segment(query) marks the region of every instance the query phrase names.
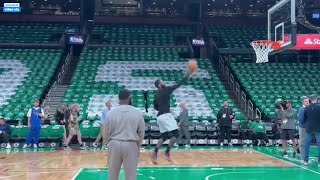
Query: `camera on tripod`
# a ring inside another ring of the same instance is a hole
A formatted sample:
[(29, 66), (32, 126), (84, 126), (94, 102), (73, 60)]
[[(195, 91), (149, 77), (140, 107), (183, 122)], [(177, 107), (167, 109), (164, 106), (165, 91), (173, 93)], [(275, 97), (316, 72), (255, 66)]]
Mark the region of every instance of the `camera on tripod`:
[(279, 110), (281, 109), (281, 106), (285, 111), (287, 109), (286, 105), (288, 101), (286, 100), (282, 101), (284, 100), (277, 100), (275, 104), (275, 108)]

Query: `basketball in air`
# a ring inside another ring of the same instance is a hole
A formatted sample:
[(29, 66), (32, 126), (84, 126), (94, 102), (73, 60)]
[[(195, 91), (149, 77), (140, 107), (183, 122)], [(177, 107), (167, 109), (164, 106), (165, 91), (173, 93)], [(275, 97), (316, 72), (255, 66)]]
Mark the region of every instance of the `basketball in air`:
[(198, 66), (198, 65), (197, 61), (193, 60), (189, 60), (188, 63), (188, 67), (189, 71), (193, 73), (197, 70)]

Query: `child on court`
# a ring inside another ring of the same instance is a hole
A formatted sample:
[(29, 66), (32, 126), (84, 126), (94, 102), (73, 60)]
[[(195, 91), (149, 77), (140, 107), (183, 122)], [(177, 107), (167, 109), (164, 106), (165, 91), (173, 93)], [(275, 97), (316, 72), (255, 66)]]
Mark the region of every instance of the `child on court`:
[(39, 100), (35, 100), (34, 103), (34, 107), (29, 109), (27, 116), (28, 118), (28, 124), (29, 132), (26, 139), (25, 144), (22, 148), (26, 148), (30, 146), (31, 144), (31, 140), (33, 143), (33, 148), (37, 148), (37, 147), (39, 140), (41, 130), (42, 122), (42, 118), (44, 117), (44, 113), (42, 109), (38, 106), (40, 105)]

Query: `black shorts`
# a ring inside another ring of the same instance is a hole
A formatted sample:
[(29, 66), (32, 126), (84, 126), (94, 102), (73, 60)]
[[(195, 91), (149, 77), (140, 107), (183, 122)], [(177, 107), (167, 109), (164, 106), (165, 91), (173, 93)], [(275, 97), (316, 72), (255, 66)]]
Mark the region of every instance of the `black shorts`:
[(281, 129), (281, 136), (280, 134), (281, 140), (294, 140), (295, 138), (295, 130), (293, 129)]
[(165, 141), (168, 139), (172, 139), (170, 138), (174, 137), (178, 138), (179, 136), (179, 130), (177, 129), (172, 131), (161, 133), (161, 138), (164, 142)]

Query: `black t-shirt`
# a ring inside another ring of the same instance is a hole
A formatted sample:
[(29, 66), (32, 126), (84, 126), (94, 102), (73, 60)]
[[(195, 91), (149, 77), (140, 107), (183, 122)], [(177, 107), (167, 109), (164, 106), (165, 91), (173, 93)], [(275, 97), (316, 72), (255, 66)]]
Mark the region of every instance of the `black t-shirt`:
[(178, 84), (172, 86), (168, 86), (158, 90), (158, 91), (154, 99), (154, 107), (158, 112), (157, 116), (159, 116), (163, 114), (170, 113), (170, 96), (174, 90), (175, 90), (187, 81), (189, 77), (189, 75), (187, 75), (183, 78), (182, 82), (181, 80)]

